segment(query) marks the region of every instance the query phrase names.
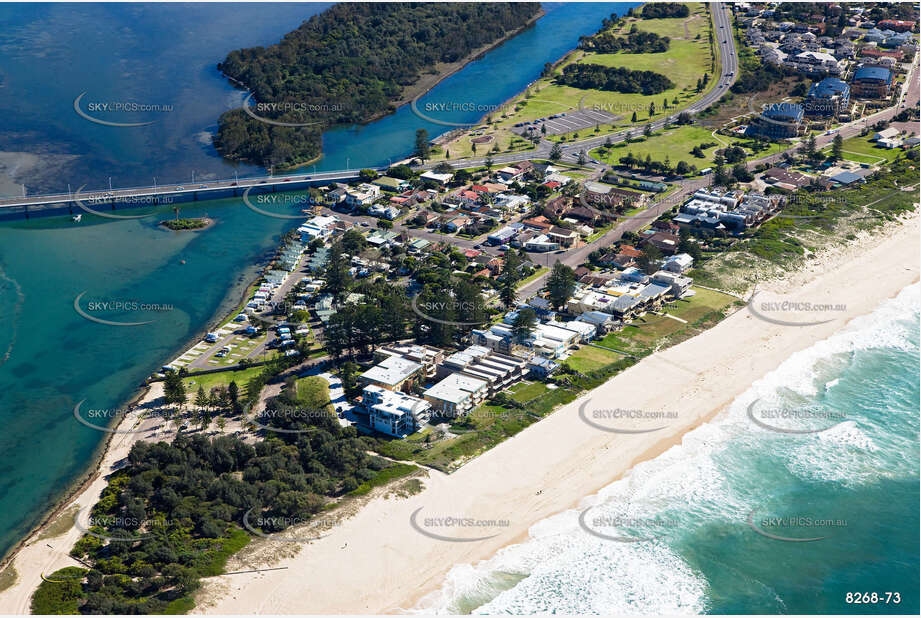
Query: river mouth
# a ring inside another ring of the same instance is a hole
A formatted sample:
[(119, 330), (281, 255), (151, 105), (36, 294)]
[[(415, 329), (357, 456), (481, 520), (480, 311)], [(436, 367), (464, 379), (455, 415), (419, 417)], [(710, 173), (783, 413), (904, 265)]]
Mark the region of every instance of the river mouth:
[[(73, 405), (87, 397), (98, 407), (116, 408), (131, 397), (137, 385), (233, 303), (263, 257), (296, 222), (263, 217), (247, 209), (239, 198), (182, 204), (181, 217), (214, 216), (221, 223), (193, 234), (162, 232), (156, 222), (173, 215), (168, 207), (151, 209), (152, 216), (137, 220), (73, 221), (67, 216), (0, 223), (0, 308), (10, 329), (0, 333), (0, 346), (13, 342), (8, 360), (0, 366), (0, 442), (10, 463), (0, 467), (0, 478), (11, 479), (0, 502), (6, 517), (0, 531), (0, 554), (12, 548), (85, 470), (97, 449), (102, 435), (73, 421)], [(86, 185), (86, 191), (122, 187), (196, 183), (264, 174), (261, 168), (224, 162), (209, 142), (221, 112), (241, 106), (243, 96), (214, 67), (232, 49), (276, 42), (297, 23), (328, 5), (236, 5), (231, 13), (219, 5), (80, 5), (67, 5), (66, 20), (53, 5), (0, 6), (7, 40), (0, 53), (4, 73), (0, 96), (6, 130), (0, 136), (0, 192), (8, 195), (61, 193)], [(478, 103), (497, 104), (522, 90), (544, 67), (577, 45), (579, 35), (594, 32), (604, 17), (639, 4), (545, 4), (546, 15), (534, 25), (442, 81), (429, 94), (434, 97), (473, 96)], [(416, 129), (426, 127), (433, 138), (446, 127), (427, 125), (406, 106), (367, 125), (334, 128), (323, 136), (323, 159), (302, 169), (320, 171), (389, 164), (410, 151)], [(84, 290), (98, 297), (128, 297), (175, 307), (153, 324), (129, 328), (108, 327), (85, 320), (73, 312), (73, 299)], [(173, 106), (151, 125), (132, 127), (103, 127), (74, 113), (73, 100), (86, 91), (81, 103), (126, 98)], [(80, 35), (100, 30), (126, 33), (113, 42)], [(477, 112), (460, 120), (477, 121)]]

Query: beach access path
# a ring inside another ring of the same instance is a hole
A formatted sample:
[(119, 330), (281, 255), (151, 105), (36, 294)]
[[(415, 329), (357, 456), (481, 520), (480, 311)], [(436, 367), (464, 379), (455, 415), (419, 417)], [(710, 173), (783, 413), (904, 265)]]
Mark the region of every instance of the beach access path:
[[(723, 411), (740, 394), (795, 353), (834, 334), (855, 317), (869, 313), (919, 278), (919, 220), (915, 212), (905, 223), (873, 236), (865, 233), (855, 242), (812, 257), (806, 268), (783, 281), (759, 285), (759, 290), (813, 303), (843, 304), (846, 308), (825, 324), (795, 327), (761, 321), (746, 306), (702, 334), (649, 357), (471, 461), (449, 476), (431, 476), (422, 491), (405, 499), (375, 499), (323, 538), (302, 546), (296, 554), (265, 566), (285, 566), (286, 570), (214, 577), (206, 579), (193, 613), (227, 614), (344, 613), (391, 613), (415, 607), (422, 597), (439, 589), (452, 566), (488, 559), (504, 546), (526, 540), (530, 526), (561, 511), (578, 507), (587, 498), (623, 475), (639, 462), (654, 457), (681, 441), (684, 434)], [(578, 408), (589, 400), (608, 408), (678, 411), (678, 418), (661, 431), (642, 434), (621, 434), (601, 431), (582, 421)], [(509, 520), (507, 528), (443, 530), (455, 536), (496, 536), (473, 542), (449, 542), (424, 535), (410, 522), (415, 512), (420, 523), (428, 518), (467, 517), (482, 520)]]

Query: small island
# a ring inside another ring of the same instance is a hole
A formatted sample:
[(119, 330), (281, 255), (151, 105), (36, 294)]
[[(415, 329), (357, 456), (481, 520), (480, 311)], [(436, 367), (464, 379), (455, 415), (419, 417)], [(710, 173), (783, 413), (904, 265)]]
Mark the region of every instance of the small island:
[(170, 230), (175, 231), (202, 230), (209, 227), (215, 223), (212, 219), (205, 217), (199, 218), (181, 218), (161, 221), (159, 225)]

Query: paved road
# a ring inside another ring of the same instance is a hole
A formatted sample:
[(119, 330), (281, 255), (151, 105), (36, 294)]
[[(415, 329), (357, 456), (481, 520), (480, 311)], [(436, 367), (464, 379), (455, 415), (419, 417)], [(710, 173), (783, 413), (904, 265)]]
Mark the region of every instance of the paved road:
[[(738, 67), (738, 58), (733, 37), (728, 9), (724, 8), (723, 3), (714, 2), (709, 4), (715, 25), (714, 36), (720, 59), (720, 74), (716, 86), (695, 102), (680, 111), (686, 111), (693, 114), (704, 110), (722, 97), (728, 90), (737, 77)], [(667, 121), (677, 118), (678, 111), (674, 116), (649, 123), (640, 123), (632, 129), (613, 134), (597, 136), (584, 140), (561, 145), (563, 161), (576, 162), (580, 151), (587, 152), (604, 144), (607, 140), (616, 143), (626, 140), (629, 133), (634, 136), (643, 131), (647, 124), (655, 130), (663, 127)], [(554, 142), (544, 140), (534, 149), (517, 153), (495, 155), (490, 158), (494, 164), (506, 164), (531, 159), (548, 158)], [(485, 164), (486, 157), (481, 157), (452, 160), (448, 162), (456, 168), (477, 167)], [(442, 162), (429, 162), (424, 165), (425, 168), (432, 168)]]
[[(637, 231), (674, 206), (684, 201), (686, 196), (710, 184), (710, 178), (696, 178), (680, 181), (680, 189), (660, 202), (624, 221), (598, 239), (579, 248), (560, 254), (548, 254), (544, 256), (531, 256), (534, 261), (545, 266), (549, 266), (558, 261), (574, 268), (584, 262), (590, 253), (597, 249), (607, 247), (619, 239), (628, 231)], [(864, 128), (881, 121), (887, 121), (904, 109), (917, 105), (919, 100), (919, 61), (917, 58), (912, 65), (896, 105), (865, 118), (844, 125), (838, 131), (844, 139), (859, 135)], [(762, 163), (775, 163), (780, 161), (785, 153), (789, 153), (799, 149), (798, 144), (782, 152), (745, 162), (750, 170)], [(525, 300), (540, 290), (544, 286), (546, 274), (519, 289), (519, 299)], [(817, 147), (821, 148), (831, 143), (835, 135), (824, 135), (816, 138)]]
[[(190, 183), (180, 183), (160, 184), (153, 186), (115, 189), (111, 191), (105, 190), (81, 190), (77, 186), (69, 193), (4, 198), (0, 199), (0, 208), (7, 208), (67, 203), (79, 199), (92, 209), (101, 201), (106, 204), (113, 199), (126, 203), (135, 202), (142, 206), (153, 197), (186, 196), (197, 193), (200, 199), (209, 199), (208, 194), (265, 185), (275, 185), (281, 190), (286, 182), (311, 181), (333, 182), (353, 180), (358, 177), (358, 170), (340, 170), (336, 171), (313, 173), (300, 173), (288, 176), (265, 176), (249, 178), (198, 181)], [(373, 168), (383, 172), (386, 168)]]
[[(355, 179), (358, 170), (341, 170), (308, 174), (300, 173), (289, 176), (272, 176), (187, 183), (173, 183), (165, 185), (117, 189), (112, 191), (94, 190), (75, 196), (82, 199), (102, 198), (128, 200), (156, 196), (201, 194), (201, 199), (206, 199), (209, 192), (274, 184), (281, 187), (281, 183), (307, 180), (329, 182)], [(721, 72), (716, 87), (684, 110), (693, 113), (707, 108), (727, 92), (738, 69), (738, 62), (731, 30), (728, 12), (721, 3), (710, 3), (715, 25), (715, 37), (721, 61)], [(27, 205), (58, 204), (73, 201), (77, 190), (72, 193), (0, 199), (0, 209)], [(581, 150), (588, 151), (601, 145), (609, 138), (614, 143), (626, 140), (626, 131), (613, 135), (596, 137), (562, 146), (564, 160), (575, 161)], [(543, 141), (533, 150), (491, 157), (494, 162), (504, 164), (536, 158), (548, 158), (552, 146), (551, 142)], [(482, 166), (486, 160), (482, 157), (447, 161), (456, 168)], [(666, 120), (659, 120), (649, 124), (655, 129), (662, 127)], [(429, 161), (423, 168), (434, 168), (438, 163)], [(642, 131), (644, 124), (638, 124), (634, 131)], [(372, 168), (382, 171), (386, 168)]]

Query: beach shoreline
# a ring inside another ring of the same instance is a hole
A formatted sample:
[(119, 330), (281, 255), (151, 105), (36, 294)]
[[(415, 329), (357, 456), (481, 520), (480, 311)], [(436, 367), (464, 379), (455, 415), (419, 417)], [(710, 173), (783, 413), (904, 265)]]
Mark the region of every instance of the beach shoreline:
[(156, 406), (163, 394), (162, 382), (153, 382), (136, 395), (121, 420), (109, 429), (108, 437), (101, 442), (101, 453), (87, 472), (32, 531), (10, 551), (1, 569), (13, 567), (16, 573), (16, 582), (0, 593), (0, 605), (7, 613), (28, 614), (32, 595), (42, 580), (43, 575), (67, 566), (83, 566), (68, 555), (70, 550), (84, 534), (72, 523), (65, 532), (51, 537), (42, 537), (44, 533), (74, 506), (84, 509), (95, 504), (108, 483), (108, 476), (119, 469), (135, 443), (141, 441), (170, 440), (175, 432), (158, 416), (144, 418), (142, 413)]
[[(507, 488), (496, 481), (510, 478), (501, 472), (507, 464), (523, 465), (523, 452), (543, 452), (566, 439), (567, 428), (550, 427), (587, 399), (601, 395), (609, 385), (629, 381), (642, 369), (670, 370), (657, 359), (684, 348), (706, 346), (705, 338), (729, 339), (731, 348), (738, 338), (725, 336), (731, 322), (750, 317), (743, 307), (714, 327), (689, 340), (647, 358), (515, 436), (474, 459), (450, 476), (435, 475), (426, 481), (427, 489), (407, 500), (373, 500), (329, 537), (277, 562), (288, 570), (205, 580), (194, 613), (297, 613), (314, 612), (387, 613), (408, 610), (439, 591), (448, 570), (456, 564), (473, 564), (491, 557), (501, 548), (526, 541), (530, 525), (559, 512), (574, 508), (598, 491), (626, 474), (637, 464), (654, 458), (680, 442), (685, 434), (718, 416), (737, 395), (728, 393), (709, 401), (705, 408), (662, 436), (642, 438), (625, 450), (615, 466), (601, 466), (608, 473), (595, 476), (592, 482), (573, 483), (564, 493), (549, 500), (550, 493), (530, 491), (547, 483)], [(372, 552), (368, 564), (385, 564), (395, 550), (408, 566), (401, 576), (379, 572), (379, 586), (364, 587), (360, 579), (348, 578), (357, 589), (343, 588), (336, 574), (351, 564), (336, 552), (346, 537), (350, 546), (374, 539), (381, 521), (392, 521), (399, 528), (409, 509), (441, 501), (431, 496), (462, 497), (459, 505), (448, 510), (453, 513), (469, 512), (474, 489), (488, 467), (492, 469), (478, 496), (479, 504), (501, 498), (507, 510), (504, 514), (517, 522), (510, 534), (482, 544), (452, 543), (448, 548), (414, 532), (402, 539), (419, 551), (401, 551), (377, 538), (378, 552)], [(161, 433), (156, 416), (138, 433), (109, 435), (95, 464), (32, 532), (9, 553), (0, 570), (12, 565), (18, 575), (15, 583), (0, 593), (0, 604), (16, 613), (28, 613), (30, 599), (43, 573), (78, 564), (66, 554), (81, 535), (75, 526), (52, 539), (41, 539), (41, 534), (74, 504), (85, 507), (95, 503), (106, 484), (106, 477), (117, 468), (134, 443), (143, 439), (168, 439), (169, 430)], [(918, 255), (900, 250), (883, 251), (883, 246), (918, 246), (918, 212), (899, 223), (849, 243), (826, 250), (801, 269), (767, 285), (779, 291), (821, 283), (824, 278), (839, 277), (856, 263), (870, 261), (868, 247), (875, 244), (871, 263), (863, 268), (879, 268), (878, 263)], [(876, 280), (874, 292), (850, 290), (860, 298), (860, 311), (821, 330), (829, 335), (918, 279), (918, 266), (913, 262), (912, 268), (900, 271), (896, 281)], [(595, 469), (610, 446), (610, 436), (589, 436), (590, 448), (563, 448), (570, 456), (554, 455), (553, 462), (564, 461), (570, 470)], [(329, 582), (321, 595), (290, 591), (267, 596), (263, 588), (281, 589), (304, 573), (321, 573), (320, 580)], [(139, 421), (137, 412), (156, 403), (163, 388), (156, 382), (134, 397), (132, 410), (114, 429), (119, 430)], [(413, 581), (417, 568), (428, 577), (415, 579), (420, 584), (371, 598), (367, 590), (387, 590), (389, 583)], [(318, 572), (315, 565), (338, 560), (343, 566)], [(824, 337), (801, 337), (796, 348), (805, 347)], [(774, 358), (764, 372), (772, 371), (787, 355)], [(705, 367), (694, 374), (696, 382), (704, 382)], [(533, 464), (532, 469), (546, 469), (550, 462)], [(749, 387), (751, 381), (741, 380), (739, 390)], [(42, 540), (57, 545), (50, 553)], [(777, 325), (754, 321), (769, 330)], [(584, 433), (589, 428), (575, 426)]]
[[(45, 511), (38, 523), (31, 528), (28, 533), (0, 558), (0, 574), (12, 565), (15, 569), (16, 557), (23, 548), (33, 543), (66, 511), (79, 500), (99, 477), (111, 449), (113, 439), (120, 435), (136, 410), (145, 406), (152, 407), (162, 391), (161, 386), (152, 395), (152, 389), (157, 382), (149, 382), (138, 386), (119, 409), (125, 409), (129, 412), (117, 423), (112, 426), (106, 438), (99, 442), (83, 473), (73, 481)], [(224, 300), (220, 303), (216, 312), (194, 335), (181, 343), (166, 357), (165, 362), (171, 362), (184, 354), (207, 333), (239, 313), (239, 309), (249, 296), (252, 287), (262, 277), (263, 265), (254, 264), (249, 275), (244, 270), (241, 288), (239, 281), (232, 283)], [(0, 589), (0, 602), (6, 591)], [(209, 226), (192, 231), (200, 231), (213, 225), (213, 221)], [(17, 583), (10, 587), (16, 587), (20, 579), (17, 575)], [(138, 432), (130, 435), (140, 436)], [(226, 370), (233, 371), (233, 367)]]
[[(789, 276), (758, 287), (780, 293), (795, 293), (811, 298), (845, 300), (847, 309), (831, 321), (801, 329), (759, 320), (745, 306), (709, 330), (649, 357), (471, 461), (449, 476), (429, 478), (423, 491), (405, 500), (374, 500), (328, 536), (272, 563), (286, 570), (205, 579), (193, 613), (224, 614), (269, 613), (404, 613), (440, 591), (448, 571), (457, 564), (476, 564), (491, 557), (502, 548), (524, 541), (532, 524), (583, 504), (600, 490), (628, 473), (637, 463), (654, 458), (680, 442), (687, 432), (717, 417), (741, 393), (792, 355), (845, 328), (855, 318), (869, 313), (918, 279), (918, 212), (874, 234), (862, 233), (857, 241), (823, 251)], [(606, 434), (579, 420), (578, 407), (595, 398), (607, 405), (653, 410), (680, 409), (680, 421), (655, 434)], [(511, 522), (504, 531), (477, 542), (446, 542), (419, 533), (410, 523), (419, 509), (431, 515), (450, 515)]]

